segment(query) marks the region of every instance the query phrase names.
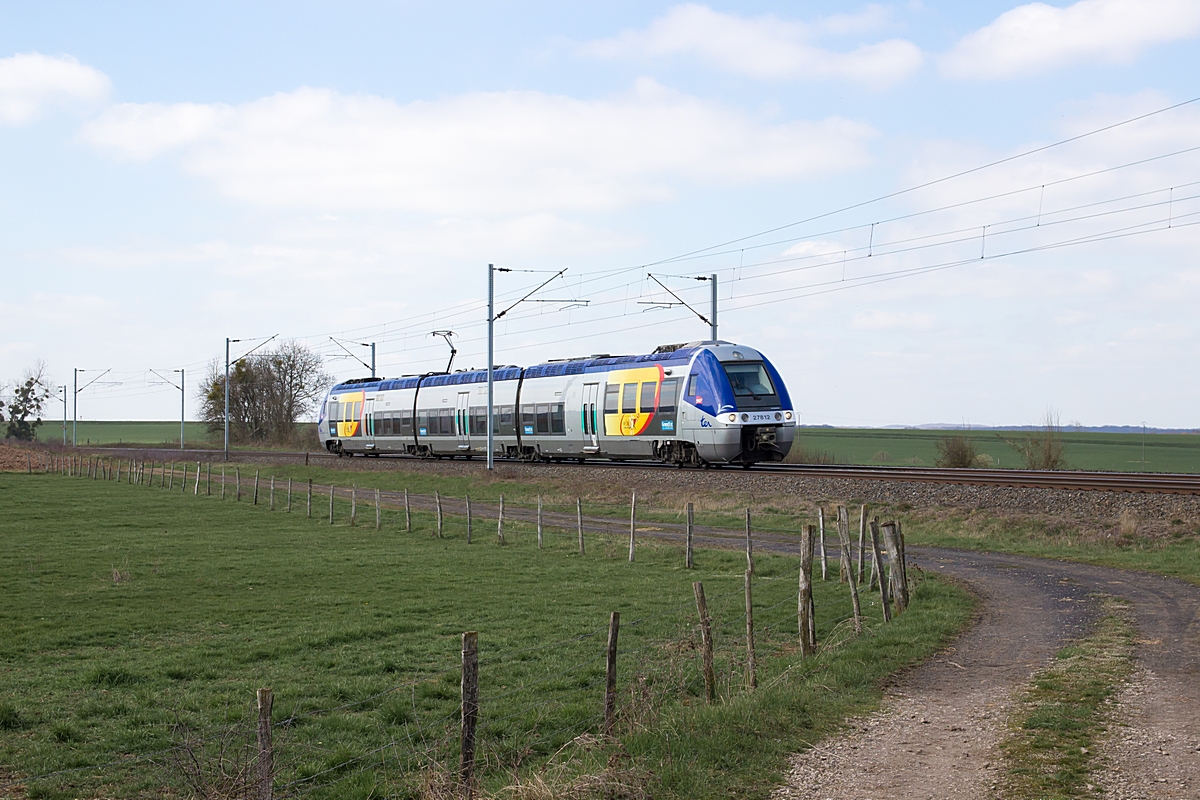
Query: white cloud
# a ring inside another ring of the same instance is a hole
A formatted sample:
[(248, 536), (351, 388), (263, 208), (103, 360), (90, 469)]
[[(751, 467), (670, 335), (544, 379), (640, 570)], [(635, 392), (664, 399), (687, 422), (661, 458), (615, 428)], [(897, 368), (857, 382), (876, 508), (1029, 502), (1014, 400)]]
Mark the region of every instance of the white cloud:
[(16, 125), (36, 120), (47, 107), (76, 106), (90, 106), (103, 101), (109, 93), (110, 83), (108, 77), (96, 69), (81, 64), (71, 56), (51, 57), (36, 53), (24, 53), (0, 59), (0, 124)]
[(1026, 4), (1007, 11), (985, 27), (967, 35), (948, 53), (941, 57), (938, 67), (945, 76), (963, 79), (997, 79), (1040, 73), (1052, 68), (1074, 63), (1127, 63), (1148, 47), (1159, 43), (1194, 37), (1200, 32), (1200, 3), (1195, 0), (1082, 0), (1065, 8), (1039, 3)]
[(83, 128), (84, 140), (124, 158), (143, 159), (177, 151), (185, 172), (212, 181), (225, 195), (272, 207), (390, 209), (445, 214), (533, 214), (565, 209), (609, 209), (673, 198), (678, 181), (723, 185), (804, 177), (862, 166), (870, 160), (866, 145), (877, 133), (867, 125), (835, 117), (819, 121), (768, 122), (737, 110), (669, 90), (644, 78), (629, 93), (608, 99), (582, 100), (536, 92), (473, 93), (437, 101), (399, 104), (384, 98), (305, 88), (236, 106), (129, 104), (114, 106)]
[(883, 88), (904, 79), (919, 67), (924, 57), (917, 45), (898, 38), (861, 46), (849, 52), (837, 52), (812, 45), (811, 40), (821, 34), (851, 34), (878, 26), (886, 15), (875, 5), (858, 15), (840, 15), (809, 24), (777, 19), (773, 16), (747, 17), (721, 13), (699, 4), (676, 5), (643, 30), (627, 30), (616, 37), (587, 43), (580, 48), (582, 54), (609, 59), (691, 56), (704, 60), (720, 69), (758, 79), (806, 78), (811, 79), (845, 79)]

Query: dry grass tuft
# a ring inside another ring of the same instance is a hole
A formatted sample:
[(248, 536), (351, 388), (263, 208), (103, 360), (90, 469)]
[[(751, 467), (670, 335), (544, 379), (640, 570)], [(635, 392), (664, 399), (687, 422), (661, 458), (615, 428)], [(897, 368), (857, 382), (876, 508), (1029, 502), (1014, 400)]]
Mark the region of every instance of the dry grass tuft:
[(1130, 538), (1136, 535), (1140, 526), (1140, 518), (1135, 510), (1127, 508), (1122, 510), (1118, 521), (1118, 525), (1121, 536)]

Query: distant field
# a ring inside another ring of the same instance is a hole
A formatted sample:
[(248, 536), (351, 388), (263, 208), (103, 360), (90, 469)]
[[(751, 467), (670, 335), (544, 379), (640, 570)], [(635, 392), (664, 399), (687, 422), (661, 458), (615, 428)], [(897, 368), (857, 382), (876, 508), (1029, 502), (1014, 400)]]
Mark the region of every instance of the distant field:
[[(133, 444), (158, 446), (179, 444), (179, 421), (79, 421), (77, 431), (77, 441), (79, 445)], [(221, 445), (220, 433), (215, 434), (209, 433), (206, 422), (188, 421), (185, 426), (187, 446), (200, 448)], [(37, 438), (41, 442), (59, 443), (63, 441), (62, 421), (47, 420), (38, 431)], [(318, 449), (315, 434), (307, 439), (310, 449)], [(72, 424), (68, 421), (66, 430), (67, 442), (71, 442)], [(314, 423), (302, 423), (301, 428), (310, 429)]]
[[(1063, 436), (1068, 467), (1074, 469), (1143, 472), (1200, 472), (1200, 435), (1184, 434), (1147, 434), (1143, 462), (1142, 435), (1083, 432), (1065, 432)], [(818, 428), (798, 428), (797, 434), (798, 447), (794, 447), (789, 461), (812, 460), (815, 454), (829, 454), (834, 462), (844, 464), (933, 466), (937, 459), (937, 443), (945, 436), (960, 433), (956, 431)], [(989, 456), (993, 466), (1004, 468), (1019, 468), (1023, 465), (1020, 454), (1006, 443), (1005, 439), (1022, 440), (1029, 434), (1023, 432), (979, 432), (968, 433), (979, 453)]]

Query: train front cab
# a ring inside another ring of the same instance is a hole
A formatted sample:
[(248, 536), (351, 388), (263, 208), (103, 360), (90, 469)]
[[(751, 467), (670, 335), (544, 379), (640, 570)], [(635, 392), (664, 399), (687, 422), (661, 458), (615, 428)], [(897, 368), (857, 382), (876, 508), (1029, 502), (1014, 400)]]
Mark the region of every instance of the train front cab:
[(790, 397), (780, 375), (771, 363), (757, 351), (739, 346), (722, 343), (699, 351), (693, 359), (683, 397), (685, 419), (684, 423), (701, 459), (708, 462), (749, 464), (783, 461), (793, 444), (795, 419)]

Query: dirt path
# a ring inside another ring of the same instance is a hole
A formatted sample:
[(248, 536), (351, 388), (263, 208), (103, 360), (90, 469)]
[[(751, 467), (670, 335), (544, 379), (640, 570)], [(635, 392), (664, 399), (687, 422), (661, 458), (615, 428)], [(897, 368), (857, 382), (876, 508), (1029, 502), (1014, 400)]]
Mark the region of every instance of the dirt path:
[(1139, 633), (1138, 662), (1145, 671), (1122, 695), (1122, 723), (1102, 754), (1100, 785), (1117, 798), (1196, 798), (1200, 790), (1200, 587), (1161, 577), (1034, 558), (913, 547), (909, 554), (919, 566), (966, 581), (982, 598), (981, 620), (947, 652), (909, 674), (893, 689), (882, 711), (858, 724), (848, 734), (795, 757), (788, 781), (774, 796), (791, 800), (823, 798), (983, 798), (992, 795), (999, 767), (998, 745), (1011, 695), (1064, 644), (1084, 632), (1096, 612), (1087, 595), (1098, 591), (1121, 596), (1133, 603)]

